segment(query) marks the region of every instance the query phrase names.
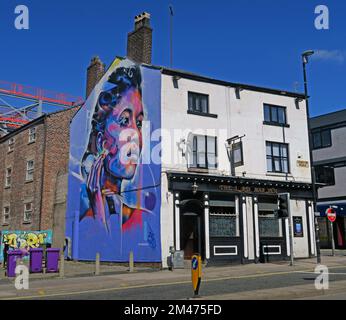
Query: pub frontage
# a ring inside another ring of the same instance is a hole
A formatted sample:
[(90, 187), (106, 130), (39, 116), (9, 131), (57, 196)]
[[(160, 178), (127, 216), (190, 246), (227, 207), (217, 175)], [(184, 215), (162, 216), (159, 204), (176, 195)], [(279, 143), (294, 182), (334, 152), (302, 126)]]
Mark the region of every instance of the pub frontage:
[(288, 219), (279, 219), (275, 214), (279, 193), (289, 193), (292, 218), (293, 248), (295, 258), (307, 258), (315, 255), (314, 236), (314, 220), (312, 207), (311, 184), (289, 181), (281, 181), (263, 180), (240, 177), (215, 176), (192, 173), (168, 172), (168, 191), (172, 193), (174, 198), (173, 214), (174, 234), (174, 249), (184, 251), (184, 259), (190, 259), (193, 254), (200, 253), (203, 259), (208, 265), (219, 264), (237, 264), (265, 262), (290, 259), (291, 251), (289, 237), (289, 226)]

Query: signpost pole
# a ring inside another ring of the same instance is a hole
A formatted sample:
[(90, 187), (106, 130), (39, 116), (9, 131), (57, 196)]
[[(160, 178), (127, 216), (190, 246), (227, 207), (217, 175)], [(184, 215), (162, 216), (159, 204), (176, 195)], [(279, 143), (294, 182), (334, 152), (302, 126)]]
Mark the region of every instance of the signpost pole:
[(291, 254), (290, 257), (290, 266), (293, 266), (294, 264), (294, 250), (293, 245), (294, 247), (293, 238), (293, 230), (292, 232), (293, 227), (293, 223), (292, 214), (290, 208), (290, 203), (288, 206), (289, 217), (288, 218), (289, 231), (290, 245)]
[(331, 231), (331, 235), (332, 251), (332, 256), (335, 256), (335, 246), (334, 235), (333, 226), (333, 222), (330, 222)]
[(336, 220), (336, 213), (332, 207), (331, 207), (326, 211), (328, 219), (330, 222), (330, 229), (332, 249), (332, 256), (335, 256), (335, 244), (334, 237), (333, 224)]

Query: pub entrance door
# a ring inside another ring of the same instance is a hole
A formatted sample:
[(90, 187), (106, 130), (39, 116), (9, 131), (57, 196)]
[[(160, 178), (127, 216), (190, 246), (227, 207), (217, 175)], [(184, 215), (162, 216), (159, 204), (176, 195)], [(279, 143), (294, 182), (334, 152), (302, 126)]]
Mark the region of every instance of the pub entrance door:
[(185, 200), (181, 203), (180, 236), (181, 249), (184, 250), (184, 259), (190, 259), (195, 254), (200, 254), (203, 261), (205, 256), (205, 244), (204, 227), (203, 210), (203, 206), (201, 202), (197, 200), (194, 199), (190, 200)]

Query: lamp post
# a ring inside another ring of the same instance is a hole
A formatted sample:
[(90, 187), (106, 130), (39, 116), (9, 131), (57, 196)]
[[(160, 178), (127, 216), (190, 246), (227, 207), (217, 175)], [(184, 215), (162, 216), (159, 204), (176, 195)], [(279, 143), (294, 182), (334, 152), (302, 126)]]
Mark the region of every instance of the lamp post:
[(172, 69), (173, 65), (173, 15), (174, 17), (173, 6), (171, 5), (169, 5), (170, 15), (170, 66)]
[(315, 226), (315, 232), (316, 250), (317, 264), (321, 264), (320, 244), (319, 229), (317, 217), (315, 216), (315, 212), (317, 212), (316, 201), (317, 197), (315, 172), (313, 164), (312, 140), (312, 136), (310, 126), (309, 98), (308, 93), (307, 78), (306, 69), (306, 65), (308, 62), (308, 58), (314, 54), (314, 51), (310, 50), (303, 52), (302, 58), (304, 78), (304, 91), (306, 104), (307, 122), (308, 126), (309, 146), (310, 162), (312, 183), (313, 203), (313, 210)]

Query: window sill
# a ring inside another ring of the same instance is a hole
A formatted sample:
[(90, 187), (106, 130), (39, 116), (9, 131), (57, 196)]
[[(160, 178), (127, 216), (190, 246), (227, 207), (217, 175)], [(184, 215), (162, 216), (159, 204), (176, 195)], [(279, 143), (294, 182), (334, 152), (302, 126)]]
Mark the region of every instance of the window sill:
[(10, 154), (14, 152), (14, 150), (9, 150), (11, 151), (7, 151), (7, 154)]
[(209, 169), (205, 168), (201, 168), (189, 167), (188, 170), (188, 172), (192, 172), (203, 173), (209, 173)]
[(32, 141), (30, 141), (29, 140), (28, 145), (32, 144), (36, 142), (36, 140)]
[(274, 122), (263, 121), (263, 124), (266, 125), (272, 126), (283, 127), (289, 128), (291, 126), (288, 124), (282, 124)]
[(10, 186), (5, 186), (4, 189), (10, 189), (12, 187)]
[(267, 176), (285, 177), (286, 177), (286, 176), (294, 178), (292, 177), (294, 176), (290, 173), (274, 172), (267, 172), (266, 175)]
[(187, 110), (188, 115), (189, 114), (201, 116), (214, 118), (218, 118), (218, 115), (209, 113), (197, 112), (198, 111)]
[(9, 226), (9, 223), (2, 223), (3, 228), (4, 227)]
[(32, 179), (30, 180), (25, 180), (25, 182), (24, 183), (26, 184), (31, 183), (35, 180)]
[(23, 221), (23, 224), (31, 224), (33, 222), (29, 221)]

